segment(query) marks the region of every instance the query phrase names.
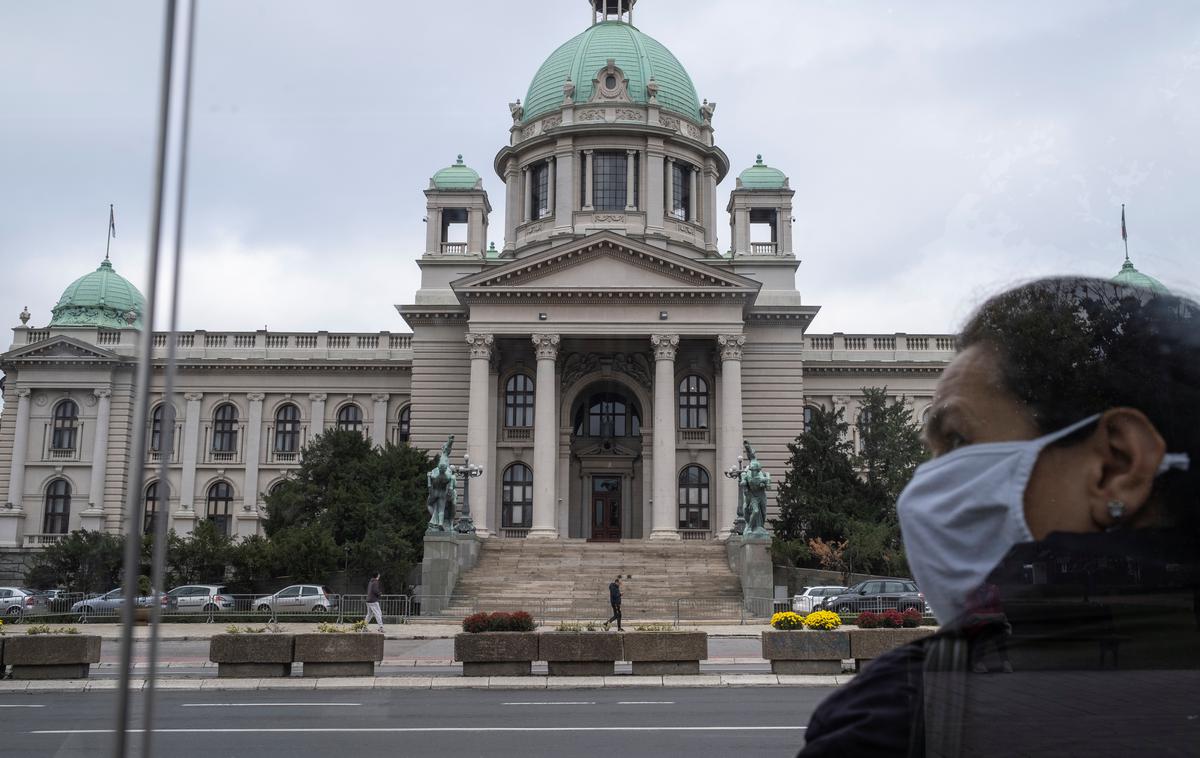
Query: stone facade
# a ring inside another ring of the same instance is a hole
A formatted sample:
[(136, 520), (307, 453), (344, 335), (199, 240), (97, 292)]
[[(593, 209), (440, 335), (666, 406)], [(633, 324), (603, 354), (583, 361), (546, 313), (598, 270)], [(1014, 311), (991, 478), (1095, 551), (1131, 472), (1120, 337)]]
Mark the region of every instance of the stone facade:
[[(807, 335), (819, 308), (800, 297), (792, 232), (792, 192), (783, 174), (760, 163), (739, 177), (728, 204), (732, 249), (720, 252), (717, 186), (730, 172), (729, 160), (714, 140), (712, 102), (690, 115), (661, 110), (654, 76), (638, 92), (624, 68), (636, 65), (617, 50), (594, 72), (599, 101), (575, 102), (575, 82), (564, 82), (563, 105), (526, 121), (519, 103), (512, 104), (513, 128), (493, 167), (506, 186), (503, 246), (486, 244), (490, 203), (481, 182), (444, 180), (474, 173), (460, 162), (436, 175), (426, 192), (430, 222), (415, 302), (398, 308), (411, 333), (192, 333), (152, 335), (155, 367), (151, 407), (162, 411), (145, 422), (153, 444), (145, 481), (158, 482), (161, 458), (170, 460), (156, 502), (178, 532), (188, 532), (198, 519), (213, 518), (233, 536), (259, 533), (264, 494), (297, 465), (302, 444), (335, 425), (356, 429), (377, 443), (406, 440), (436, 450), (450, 433), (485, 473), (472, 484), (472, 513), (481, 535), (508, 538), (661, 539), (722, 538), (733, 524), (738, 490), (724, 474), (750, 439), (765, 467), (781, 482), (790, 443), (802, 429), (806, 406), (845, 407), (853, 423), (864, 386), (881, 386), (908, 399), (919, 419), (931, 400), (934, 382), (955, 349), (951, 335)], [(0, 548), (35, 549), (76, 528), (119, 529), (129, 503), (147, 499), (126, 486), (134, 418), (135, 330), (72, 326), (30, 327), (23, 322), (0, 361), (6, 379), (0, 429)], [(169, 340), (175, 339), (179, 370), (171, 397), (162, 396)], [(450, 241), (455, 224), (466, 224), (466, 242)], [(161, 445), (167, 426), (176, 432), (170, 450)]]

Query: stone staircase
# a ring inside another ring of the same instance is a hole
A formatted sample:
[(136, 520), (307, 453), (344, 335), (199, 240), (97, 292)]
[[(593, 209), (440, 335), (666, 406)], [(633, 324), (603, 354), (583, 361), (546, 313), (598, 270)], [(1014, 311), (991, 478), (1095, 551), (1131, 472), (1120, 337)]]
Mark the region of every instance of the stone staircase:
[(459, 618), (475, 611), (526, 610), (545, 620), (602, 620), (610, 615), (608, 586), (619, 573), (622, 577), (623, 611), (625, 621), (662, 620), (738, 619), (741, 615), (742, 595), (739, 579), (730, 569), (723, 543), (693, 541), (669, 542), (630, 541), (609, 543), (574, 540), (488, 539), (484, 540), (477, 566), (461, 575), (445, 615)]

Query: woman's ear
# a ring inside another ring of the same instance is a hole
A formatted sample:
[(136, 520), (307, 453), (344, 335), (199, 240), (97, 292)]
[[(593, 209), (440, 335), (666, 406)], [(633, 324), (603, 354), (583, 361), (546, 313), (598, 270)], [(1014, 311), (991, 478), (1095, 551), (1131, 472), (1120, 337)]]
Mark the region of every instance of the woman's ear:
[(1108, 528), (1118, 522), (1127, 523), (1142, 521), (1152, 516), (1147, 506), (1157, 473), (1166, 451), (1165, 441), (1153, 424), (1140, 410), (1123, 407), (1107, 411), (1101, 418), (1088, 444), (1097, 464), (1093, 469), (1095, 475), (1089, 489), (1089, 510), (1094, 523), (1103, 528)]

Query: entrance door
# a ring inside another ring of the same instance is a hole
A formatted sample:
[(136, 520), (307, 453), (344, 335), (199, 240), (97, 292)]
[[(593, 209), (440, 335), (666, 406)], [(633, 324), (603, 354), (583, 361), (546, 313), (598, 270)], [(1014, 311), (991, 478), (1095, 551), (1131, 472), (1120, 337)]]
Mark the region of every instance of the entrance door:
[(621, 496), (620, 487), (621, 481), (619, 477), (593, 476), (592, 481), (592, 495), (591, 522), (592, 526), (591, 541), (618, 541), (621, 537)]

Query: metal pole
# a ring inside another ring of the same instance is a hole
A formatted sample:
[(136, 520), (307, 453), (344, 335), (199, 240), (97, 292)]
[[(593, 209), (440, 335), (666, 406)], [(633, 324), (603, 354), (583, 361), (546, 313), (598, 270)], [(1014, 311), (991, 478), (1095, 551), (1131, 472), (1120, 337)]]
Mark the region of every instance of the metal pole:
[(128, 525), (125, 546), (123, 581), (121, 660), (113, 750), (113, 758), (125, 758), (127, 746), (134, 619), (140, 546), (142, 513), (142, 490), (147, 437), (146, 423), (148, 412), (153, 340), (153, 322), (156, 306), (168, 134), (176, 9), (176, 0), (167, 0), (164, 19), (158, 112), (158, 127), (149, 248), (147, 299), (139, 348), (133, 434), (128, 470), (125, 514)]

